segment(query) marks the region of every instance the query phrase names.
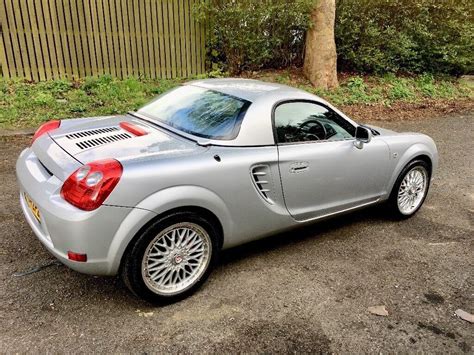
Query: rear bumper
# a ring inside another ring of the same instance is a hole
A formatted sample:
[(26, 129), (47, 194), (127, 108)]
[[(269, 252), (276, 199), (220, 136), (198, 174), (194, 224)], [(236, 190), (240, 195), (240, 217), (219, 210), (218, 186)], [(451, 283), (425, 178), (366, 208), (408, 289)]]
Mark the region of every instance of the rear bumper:
[[(70, 268), (83, 273), (98, 275), (116, 275), (121, 255), (111, 251), (111, 246), (122, 222), (133, 209), (121, 207), (107, 206), (102, 206), (93, 211), (83, 211), (71, 205), (62, 199), (60, 195), (62, 181), (45, 169), (32, 150), (28, 148), (21, 153), (16, 165), (16, 171), (20, 189), (20, 202), (22, 210), (28, 223), (39, 240), (53, 255)], [(76, 253), (87, 254), (87, 262), (78, 262), (69, 260), (67, 256), (68, 250)], [(40, 221), (36, 218), (26, 202), (25, 192), (39, 209)]]

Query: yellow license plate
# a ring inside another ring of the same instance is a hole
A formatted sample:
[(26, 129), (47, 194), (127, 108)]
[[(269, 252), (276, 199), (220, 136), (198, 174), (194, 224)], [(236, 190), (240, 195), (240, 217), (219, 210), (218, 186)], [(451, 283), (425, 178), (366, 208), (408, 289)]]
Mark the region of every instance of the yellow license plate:
[(27, 204), (34, 217), (36, 218), (39, 223), (41, 223), (41, 218), (40, 213), (38, 208), (31, 198), (25, 193), (24, 192), (24, 197)]

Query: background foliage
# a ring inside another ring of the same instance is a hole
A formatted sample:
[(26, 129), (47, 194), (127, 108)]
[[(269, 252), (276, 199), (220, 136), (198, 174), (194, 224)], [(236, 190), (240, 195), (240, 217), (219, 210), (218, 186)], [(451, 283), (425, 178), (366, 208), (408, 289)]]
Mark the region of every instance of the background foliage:
[(433, 72), (459, 75), (473, 72), (474, 66), (474, 5), (472, 0), (336, 0), (336, 39), (339, 67), (344, 70), (363, 72)]
[[(339, 70), (363, 73), (407, 72), (412, 73), (443, 73), (457, 75), (474, 72), (474, 6), (472, 0), (336, 0), (336, 39)], [(202, 0), (195, 9), (200, 19), (207, 18), (210, 22), (210, 33), (208, 45), (208, 58), (215, 67), (220, 67), (234, 74), (244, 70), (254, 70), (302, 65), (304, 48), (305, 32), (309, 25), (309, 15), (315, 3), (315, 0), (224, 0), (220, 1)]]
[[(139, 79), (135, 78), (119, 79), (105, 75), (98, 77), (91, 77), (78, 81), (58, 80), (34, 83), (18, 79), (10, 80), (0, 79), (0, 129), (37, 126), (41, 123), (53, 119), (60, 119), (93, 116), (121, 114), (131, 110), (136, 110), (155, 96), (175, 87), (187, 79)], [(425, 100), (457, 100), (462, 99), (473, 100), (474, 88), (451, 78), (436, 78), (430, 74), (416, 75), (408, 77), (398, 77), (393, 74), (381, 76), (345, 76), (340, 79), (341, 84), (339, 88), (329, 91), (319, 90), (297, 72), (286, 70), (278, 71), (261, 71), (253, 78), (295, 86), (321, 96), (336, 105), (349, 105), (358, 104), (371, 105), (382, 103), (389, 106), (395, 103), (423, 102)], [(195, 79), (204, 78), (198, 75)]]
[(304, 46), (305, 32), (309, 24), (309, 15), (315, 0), (203, 0), (194, 8), (199, 18), (209, 20), (208, 53), (209, 59), (214, 66), (220, 66), (234, 74), (246, 70), (256, 70), (264, 68), (279, 68), (302, 64)]
[(86, 116), (94, 116), (118, 114), (137, 109), (150, 100), (153, 96), (158, 95), (179, 84), (179, 80), (142, 80), (131, 78), (122, 80), (113, 78), (109, 75), (97, 77), (89, 77), (79, 81), (59, 80), (31, 83), (20, 79), (0, 80), (0, 127), (21, 127), (36, 126), (43, 122), (53, 119), (74, 118)]

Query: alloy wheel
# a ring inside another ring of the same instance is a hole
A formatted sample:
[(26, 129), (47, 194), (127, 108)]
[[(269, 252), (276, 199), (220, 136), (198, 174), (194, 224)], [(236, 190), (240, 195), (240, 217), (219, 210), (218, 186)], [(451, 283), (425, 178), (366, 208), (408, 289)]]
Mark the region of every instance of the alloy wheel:
[(421, 166), (416, 166), (408, 171), (401, 183), (398, 191), (397, 200), (398, 210), (405, 215), (410, 215), (416, 211), (422, 203), (426, 193), (428, 184), (428, 174), (426, 169)]
[(184, 292), (195, 284), (205, 272), (209, 264), (212, 250), (212, 244), (208, 233), (200, 226), (193, 223), (185, 222), (171, 225), (159, 233), (149, 244), (145, 251), (142, 262), (142, 276), (148, 288), (158, 294), (171, 296)]

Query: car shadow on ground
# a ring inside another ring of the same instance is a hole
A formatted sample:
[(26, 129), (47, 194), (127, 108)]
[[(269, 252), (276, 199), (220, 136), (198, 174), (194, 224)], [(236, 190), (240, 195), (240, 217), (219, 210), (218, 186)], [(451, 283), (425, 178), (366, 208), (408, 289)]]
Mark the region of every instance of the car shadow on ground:
[(223, 266), (237, 262), (245, 258), (265, 253), (283, 248), (293, 244), (307, 243), (310, 240), (318, 240), (328, 237), (327, 233), (345, 229), (345, 227), (356, 226), (361, 223), (368, 222), (393, 222), (393, 219), (388, 216), (386, 210), (378, 205), (350, 212), (315, 222), (311, 224), (273, 235), (254, 241), (222, 251), (219, 266)]
[[(217, 269), (212, 277), (218, 277), (222, 270), (240, 262), (248, 258), (257, 257), (273, 251), (283, 251), (288, 247), (295, 247), (329, 238), (347, 238), (351, 236), (346, 229), (352, 227), (356, 228), (362, 223), (389, 223), (390, 219), (380, 207), (372, 207), (338, 216), (309, 225), (271, 236), (223, 251)], [(73, 297), (80, 303), (81, 297), (84, 302), (111, 307), (125, 308), (133, 311), (139, 308), (155, 307), (153, 305), (136, 297), (130, 293), (119, 276), (111, 277), (94, 276), (78, 273), (64, 266), (54, 265), (38, 272), (21, 277), (13, 277), (20, 282), (34, 283), (39, 282), (38, 287), (42, 288), (42, 281), (52, 285), (57, 285), (61, 290), (66, 298)], [(42, 264), (55, 260), (51, 258)]]

